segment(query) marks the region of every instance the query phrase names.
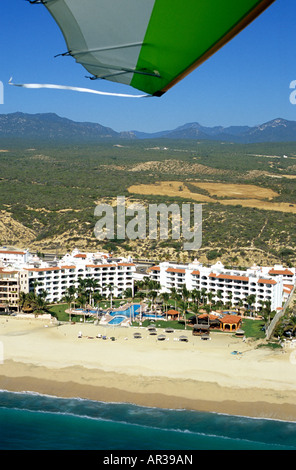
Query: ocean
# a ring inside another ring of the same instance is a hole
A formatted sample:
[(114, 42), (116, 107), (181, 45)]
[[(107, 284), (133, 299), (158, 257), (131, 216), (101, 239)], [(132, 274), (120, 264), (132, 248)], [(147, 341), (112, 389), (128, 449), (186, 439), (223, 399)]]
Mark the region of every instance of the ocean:
[(194, 411), (151, 408), (122, 403), (107, 403), (75, 398), (69, 399), (39, 395), (41, 394), (0, 391), (0, 450), (51, 450), (144, 451), (150, 451), (229, 450), (296, 450), (296, 423), (262, 419), (257, 419)]

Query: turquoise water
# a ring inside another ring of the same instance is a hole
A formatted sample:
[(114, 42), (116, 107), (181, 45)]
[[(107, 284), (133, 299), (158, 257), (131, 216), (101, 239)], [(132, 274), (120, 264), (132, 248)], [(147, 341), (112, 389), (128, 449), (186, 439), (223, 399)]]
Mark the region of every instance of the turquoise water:
[(162, 320), (165, 318), (161, 315), (145, 314), (142, 314), (142, 316), (145, 320), (145, 318), (156, 320), (154, 319), (158, 320), (156, 319), (161, 320)]
[(134, 304), (125, 310), (119, 311), (111, 311), (108, 313), (112, 316), (117, 315), (122, 315), (126, 317), (130, 317), (134, 315), (137, 315), (138, 311), (140, 308), (140, 304)]
[(296, 423), (259, 419), (253, 419), (223, 415), (182, 410), (168, 410), (143, 407), (127, 404), (116, 404), (77, 399), (66, 399), (27, 393), (15, 393), (0, 391), (0, 450), (151, 450), (280, 450), (296, 450)]
[(125, 316), (117, 315), (116, 316), (115, 315), (113, 319), (108, 322), (109, 325), (117, 325), (121, 324), (123, 320), (126, 320), (126, 317)]
[[(132, 318), (140, 313), (139, 308), (140, 310), (140, 304), (135, 304), (133, 305), (127, 309), (122, 311), (113, 311), (109, 312), (110, 315), (114, 317), (114, 318), (107, 323), (110, 325), (117, 325), (121, 324), (124, 319), (128, 317), (128, 318)], [(163, 319), (163, 315), (158, 315), (148, 314), (142, 313), (142, 319), (145, 320), (146, 318), (155, 320), (156, 319)]]

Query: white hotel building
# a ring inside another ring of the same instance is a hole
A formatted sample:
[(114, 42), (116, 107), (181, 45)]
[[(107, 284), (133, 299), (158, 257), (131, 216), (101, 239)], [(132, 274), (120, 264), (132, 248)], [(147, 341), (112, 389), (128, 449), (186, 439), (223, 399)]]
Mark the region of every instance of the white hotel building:
[(0, 253), (0, 262), (5, 269), (11, 269), (18, 271), (24, 275), (27, 282), (27, 286), (22, 285), (22, 291), (31, 291), (35, 288), (37, 294), (44, 289), (47, 293), (46, 300), (51, 303), (60, 301), (66, 293), (68, 288), (71, 286), (77, 287), (80, 278), (84, 279), (91, 278), (96, 280), (100, 287), (99, 291), (109, 294), (109, 290), (106, 286), (113, 286), (112, 295), (115, 297), (120, 297), (127, 288), (131, 288), (133, 293), (133, 273), (135, 270), (135, 265), (129, 260), (123, 258), (115, 259), (110, 257), (105, 253), (81, 253), (75, 250), (70, 254), (66, 254), (62, 259), (49, 262), (45, 262), (37, 257), (29, 256), (24, 260), (10, 261), (6, 254)]
[[(119, 298), (128, 287), (134, 292), (134, 280), (137, 279), (136, 266), (131, 259), (120, 258), (115, 259), (104, 253), (82, 253), (76, 250), (60, 259), (46, 262), (37, 257), (33, 257), (27, 250), (19, 251), (0, 250), (0, 309), (8, 305), (17, 308), (19, 292), (29, 292), (35, 288), (37, 295), (42, 290), (47, 291), (47, 301), (53, 303), (61, 300), (70, 286), (77, 287), (80, 278), (84, 279), (91, 278), (97, 280), (100, 287), (99, 291), (109, 294), (108, 285), (113, 286), (112, 295)], [(225, 304), (230, 298), (234, 306), (242, 300), (244, 306), (247, 306), (246, 298), (251, 295), (255, 295), (256, 302), (253, 307), (260, 309), (262, 301), (270, 300), (272, 310), (280, 309), (285, 301), (289, 296), (296, 282), (296, 268), (287, 269), (280, 265), (269, 267), (254, 266), (245, 270), (227, 269), (219, 262), (209, 267), (204, 266), (195, 260), (190, 264), (180, 264), (164, 262), (152, 267), (148, 271), (149, 276), (160, 283), (162, 292), (170, 292), (172, 288), (181, 289), (184, 284), (190, 292), (194, 289), (213, 293), (213, 301), (221, 299)]]
[(159, 282), (161, 286), (161, 292), (171, 292), (171, 288), (181, 289), (184, 284), (189, 291), (194, 289), (212, 293), (214, 302), (220, 299), (225, 303), (231, 298), (232, 305), (237, 305), (242, 299), (244, 307), (247, 307), (246, 298), (251, 295), (255, 295), (256, 302), (253, 305), (256, 310), (260, 309), (262, 301), (271, 300), (271, 310), (280, 309), (292, 290), (296, 280), (295, 268), (290, 269), (286, 269), (281, 266), (267, 267), (254, 266), (245, 270), (227, 269), (219, 262), (210, 267), (206, 267), (196, 261), (192, 263), (185, 265), (164, 262), (150, 268), (149, 271), (150, 278)]

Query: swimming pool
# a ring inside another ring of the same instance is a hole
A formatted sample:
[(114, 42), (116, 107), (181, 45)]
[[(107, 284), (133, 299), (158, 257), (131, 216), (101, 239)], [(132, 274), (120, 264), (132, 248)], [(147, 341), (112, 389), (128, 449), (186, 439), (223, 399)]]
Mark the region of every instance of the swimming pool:
[(122, 315), (117, 315), (113, 317), (108, 323), (108, 325), (117, 325), (121, 324), (124, 320), (126, 320), (127, 317)]
[(162, 320), (165, 318), (161, 315), (149, 314), (149, 313), (147, 314), (142, 314), (142, 318), (145, 319)]
[[(140, 308), (140, 304), (134, 304), (127, 308), (128, 309), (118, 311), (118, 310), (111, 311), (108, 313), (112, 316), (122, 316), (130, 318), (137, 315), (139, 313)], [(110, 325), (110, 322), (109, 323)]]
[(84, 314), (97, 314), (98, 312), (97, 308), (96, 310), (86, 310), (81, 308), (77, 308), (76, 307), (75, 312), (80, 313), (80, 312)]

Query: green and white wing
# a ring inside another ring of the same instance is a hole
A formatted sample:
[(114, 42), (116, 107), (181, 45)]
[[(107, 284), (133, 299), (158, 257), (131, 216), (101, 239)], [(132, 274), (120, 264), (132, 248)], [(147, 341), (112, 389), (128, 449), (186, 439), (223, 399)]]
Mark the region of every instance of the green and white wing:
[(65, 55), (70, 55), (90, 73), (93, 78), (99, 78), (126, 84), (151, 95), (160, 96), (214, 53), (237, 34), (268, 7), (275, 0), (66, 0), (41, 0), (59, 26), (64, 36), (68, 49)]

